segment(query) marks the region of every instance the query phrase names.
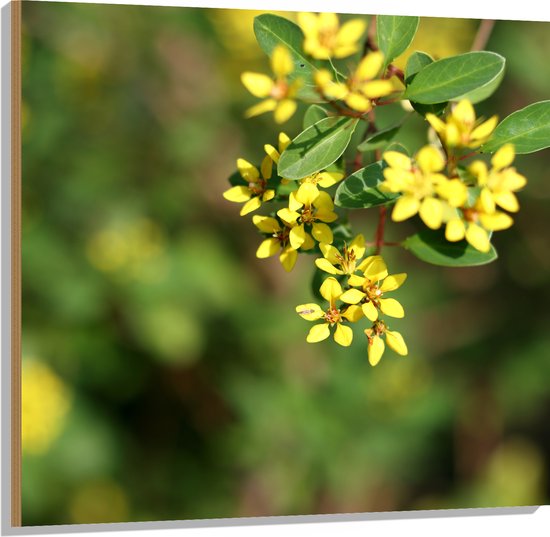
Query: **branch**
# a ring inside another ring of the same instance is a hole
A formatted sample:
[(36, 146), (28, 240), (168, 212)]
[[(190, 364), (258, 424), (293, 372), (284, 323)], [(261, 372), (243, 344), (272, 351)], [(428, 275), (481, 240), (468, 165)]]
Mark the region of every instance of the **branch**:
[(489, 39), (495, 23), (495, 20), (487, 19), (481, 21), (480, 25), (471, 47), (471, 51), (479, 51), (484, 49)]

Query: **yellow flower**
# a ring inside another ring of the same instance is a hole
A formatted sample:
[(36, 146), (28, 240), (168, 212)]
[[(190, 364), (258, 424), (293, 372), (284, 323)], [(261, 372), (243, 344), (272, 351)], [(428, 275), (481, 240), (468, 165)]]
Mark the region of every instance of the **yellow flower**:
[(70, 389), (56, 373), (46, 364), (31, 360), (23, 362), (22, 379), (21, 439), (23, 451), (36, 455), (45, 453), (61, 433), (64, 427), (67, 415), (71, 406), (72, 395)]
[(379, 310), (386, 315), (397, 318), (404, 318), (404, 310), (402, 306), (395, 298), (383, 298), (384, 294), (398, 289), (408, 276), (404, 273), (388, 275), (387, 266), (380, 255), (366, 257), (357, 268), (363, 272), (363, 277), (353, 273), (349, 278), (348, 283), (351, 287), (341, 295), (340, 300), (346, 303), (355, 305), (360, 304), (364, 315), (371, 321), (377, 321)]
[(371, 328), (365, 330), (364, 332), (367, 337), (369, 342), (368, 349), (368, 356), (369, 362), (372, 366), (376, 366), (379, 362), (385, 350), (385, 345), (382, 336), (385, 336), (385, 339), (388, 346), (397, 353), (403, 356), (408, 355), (408, 350), (405, 342), (402, 336), (399, 332), (389, 330), (383, 321), (376, 321)]
[(334, 205), (332, 199), (326, 192), (319, 192), (316, 186), (310, 183), (304, 183), (296, 192), (292, 192), (289, 197), (289, 207), (281, 209), (276, 213), (287, 225), (291, 226), (289, 237), (291, 246), (295, 249), (300, 248), (308, 238), (305, 226), (311, 227), (311, 234), (316, 241), (330, 244), (333, 240), (332, 229), (326, 224), (336, 220), (339, 216), (333, 211)]
[(299, 179), (300, 186), (295, 194), (295, 197), (300, 191), (300, 197), (302, 196), (305, 190), (309, 190), (311, 187), (303, 185), (309, 185), (313, 186), (312, 192), (320, 193), (317, 184), (323, 188), (329, 188), (336, 184), (344, 178), (345, 174), (341, 172), (333, 171), (330, 172), (326, 171), (321, 171), (315, 173), (300, 180)]
[(269, 144), (264, 144), (264, 149), (267, 155), (277, 164), (282, 153), (288, 146), (291, 142), (291, 139), (284, 132), (280, 132), (278, 139), (278, 148), (276, 149), (273, 145)]
[(264, 74), (249, 72), (242, 73), (241, 78), (242, 83), (254, 96), (265, 99), (258, 104), (248, 109), (245, 114), (246, 117), (252, 117), (267, 112), (273, 111), (276, 123), (284, 123), (293, 115), (297, 107), (295, 100), (296, 95), (302, 84), (301, 80), (297, 79), (291, 82), (287, 78), (294, 70), (292, 58), (287, 48), (282, 45), (278, 45), (274, 48), (271, 58), (271, 65), (275, 80)]
[[(257, 258), (267, 258), (275, 255), (279, 253), (279, 259), (284, 269), (288, 272), (292, 270), (296, 262), (298, 254), (297, 249), (290, 245), (289, 236), (292, 226), (283, 222), (279, 222), (276, 218), (257, 215), (253, 215), (253, 224), (263, 233), (270, 236), (264, 239), (258, 248), (256, 254)], [(301, 249), (305, 250), (313, 248), (314, 242), (310, 235), (306, 234), (303, 242), (301, 245)]]
[(318, 268), (330, 274), (337, 275), (341, 275), (345, 274), (350, 275), (354, 274), (358, 268), (358, 261), (361, 260), (365, 253), (365, 240), (362, 234), (358, 234), (352, 241), (349, 246), (345, 244), (341, 252), (330, 244), (320, 243), (319, 246), (324, 257), (316, 259), (315, 263)]
[(488, 213), (494, 212), (497, 206), (511, 212), (517, 212), (519, 209), (519, 204), (514, 192), (519, 190), (525, 186), (527, 181), (525, 177), (517, 172), (511, 165), (515, 157), (515, 152), (513, 144), (506, 144), (499, 149), (493, 156), (491, 160), (492, 168), (488, 170), (487, 165), (482, 161), (475, 161), (470, 165), (469, 170), (477, 179), (477, 183), (481, 190), (479, 199), (484, 211)]
[[(442, 223), (445, 204), (438, 196), (438, 191), (441, 192), (443, 198), (451, 197), (454, 203), (465, 201), (468, 193), (464, 184), (462, 188), (462, 194), (453, 193), (448, 189), (449, 181), (441, 172), (445, 166), (445, 160), (441, 153), (434, 147), (428, 145), (419, 150), (415, 157), (414, 161), (405, 155), (395, 151), (388, 151), (383, 154), (383, 158), (389, 166), (384, 170), (385, 181), (380, 184), (381, 191), (403, 194), (397, 201), (392, 212), (392, 220), (397, 221), (403, 221), (418, 213), (421, 218), (430, 229), (438, 229)], [(460, 182), (456, 180), (453, 186), (460, 186)]]
[(446, 223), (445, 236), (448, 241), (453, 242), (459, 241), (465, 238), (473, 247), (482, 252), (488, 252), (490, 249), (490, 240), (489, 231), (497, 231), (509, 228), (513, 223), (513, 219), (507, 214), (501, 211), (486, 212), (479, 198), (474, 207), (461, 209), (462, 214), (451, 219)]
[(263, 160), (261, 166), (261, 175), (257, 168), (246, 160), (242, 159), (237, 159), (237, 168), (242, 177), (248, 184), (235, 186), (227, 190), (223, 194), (224, 198), (232, 202), (245, 203), (240, 212), (241, 217), (258, 209), (262, 203), (271, 200), (275, 197), (275, 190), (271, 189), (267, 189), (267, 183), (272, 174), (272, 159), (267, 155)]
[(315, 78), (317, 86), (325, 97), (332, 100), (343, 100), (351, 109), (365, 113), (372, 109), (372, 101), (390, 94), (394, 91), (394, 84), (389, 80), (376, 80), (383, 66), (384, 58), (380, 51), (370, 53), (361, 60), (355, 72), (351, 74), (345, 83), (333, 81), (331, 73), (325, 69), (317, 71)]
[(488, 140), (495, 128), (498, 122), (498, 117), (495, 115), (488, 120), (483, 122), (476, 118), (475, 111), (470, 101), (463, 99), (453, 107), (452, 111), (447, 117), (445, 122), (433, 114), (427, 113), (425, 117), (437, 133), (444, 144), (448, 147), (458, 147), (477, 148), (483, 144)]
[(351, 345), (353, 338), (353, 332), (351, 328), (342, 324), (346, 321), (355, 322), (362, 317), (361, 307), (345, 304), (337, 308), (336, 302), (342, 294), (342, 289), (338, 281), (332, 277), (328, 277), (321, 286), (320, 291), (323, 298), (329, 302), (329, 308), (325, 311), (317, 304), (313, 303), (303, 304), (296, 307), (296, 312), (303, 318), (309, 321), (315, 321), (323, 319), (324, 323), (314, 325), (310, 330), (306, 339), (307, 342), (314, 343), (324, 340), (330, 336), (330, 329), (335, 327), (334, 339), (337, 343), (343, 346), (347, 346)]
[(361, 46), (360, 40), (366, 29), (366, 22), (360, 19), (353, 19), (346, 22), (340, 27), (337, 15), (333, 13), (321, 13), (317, 16), (313, 13), (299, 13), (297, 17), (298, 23), (304, 34), (305, 38), (303, 47), (306, 53), (317, 59), (345, 58), (359, 51)]

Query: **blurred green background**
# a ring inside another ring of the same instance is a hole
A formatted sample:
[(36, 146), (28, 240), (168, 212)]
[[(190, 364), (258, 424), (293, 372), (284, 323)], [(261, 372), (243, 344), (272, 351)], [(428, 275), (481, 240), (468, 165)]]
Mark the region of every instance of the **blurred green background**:
[[(424, 265), (405, 252), (385, 251), (391, 272), (409, 272), (409, 281), (398, 293), (408, 317), (391, 325), (403, 332), (411, 352), (405, 359), (388, 351), (375, 369), (367, 364), (366, 341), (359, 340), (348, 350), (331, 341), (311, 346), (304, 341), (310, 325), (295, 315), (295, 304), (310, 301), (311, 256), (302, 256), (291, 275), (284, 273), (277, 259), (257, 260), (254, 254), (260, 239), (249, 219), (238, 217), (239, 207), (221, 198), (238, 156), (259, 163), (264, 143), (274, 143), (278, 132), (268, 115), (245, 121), (242, 112), (255, 101), (239, 83), (241, 70), (268, 72), (268, 63), (253, 39), (253, 11), (23, 2), (23, 524), (29, 525), (542, 504), (550, 500), (550, 335), (549, 152), (517, 157), (517, 167), (529, 179), (513, 229), (495, 234), (500, 260), (480, 268), (448, 269)], [(508, 57), (507, 75), (497, 95), (477, 107), (480, 114), (505, 116), (517, 109), (550, 96), (550, 24), (498, 21), (487, 47)], [(468, 50), (479, 22), (471, 20), (423, 19), (414, 46), (440, 57)], [(413, 150), (425, 142), (425, 126), (420, 118), (409, 121), (403, 139)], [(374, 235), (373, 216), (352, 214), (356, 232)], [(388, 240), (403, 238), (416, 224), (389, 225)], [(283, 128), (292, 137), (300, 128), (300, 114)]]

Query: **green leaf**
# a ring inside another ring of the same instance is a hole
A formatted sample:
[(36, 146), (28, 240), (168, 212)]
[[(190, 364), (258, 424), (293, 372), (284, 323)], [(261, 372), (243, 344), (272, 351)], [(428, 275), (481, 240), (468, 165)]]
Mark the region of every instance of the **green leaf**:
[[(407, 62), (404, 75), (405, 75), (405, 82), (408, 86), (419, 71), (434, 61), (432, 57), (428, 54), (420, 51), (415, 51), (409, 58)], [(447, 102), (426, 105), (413, 102), (411, 104), (415, 111), (424, 116), (428, 113), (431, 113), (437, 115), (441, 115), (447, 106)]]
[(278, 173), (283, 177), (296, 180), (306, 177), (326, 168), (337, 160), (344, 152), (350, 141), (358, 122), (357, 118), (337, 117), (328, 117), (318, 122), (305, 130), (295, 138), (282, 154), (279, 160)]
[(414, 51), (410, 56), (407, 62), (404, 73), (405, 81), (406, 84), (410, 84), (415, 75), (422, 69), (428, 65), (434, 62), (434, 60), (431, 55), (421, 51)]
[(297, 25), (285, 18), (270, 14), (264, 14), (254, 18), (254, 32), (261, 49), (270, 57), (275, 47), (282, 44), (288, 49), (294, 64), (294, 70), (289, 77), (290, 81), (301, 77), (305, 85), (300, 91), (301, 96), (318, 96), (314, 91), (313, 74), (317, 69), (307, 57), (302, 47), (304, 36), (301, 30)]
[(410, 45), (416, 33), (419, 23), (419, 17), (396, 16), (381, 15), (377, 17), (377, 40), (379, 49), (384, 53), (385, 62), (383, 66), (386, 66), (403, 53)]
[(357, 149), (362, 152), (369, 151), (382, 147), (383, 147), (389, 143), (397, 133), (404, 122), (400, 122), (399, 124), (385, 129), (380, 131), (373, 135), (369, 137), (358, 146)]
[(481, 152), (488, 153), (494, 152), (507, 143), (513, 143), (517, 154), (523, 154), (530, 153), (550, 147), (550, 100), (535, 103), (513, 113), (507, 117), (497, 126), (490, 139), (481, 149)]
[(309, 106), (304, 115), (303, 122), (303, 129), (306, 129), (311, 126), (328, 116), (326, 109), (319, 105), (314, 104)]
[(490, 251), (486, 253), (480, 252), (464, 240), (459, 242), (448, 242), (445, 238), (444, 233), (440, 230), (432, 230), (426, 229), (408, 238), (403, 242), (403, 246), (419, 259), (431, 264), (450, 267), (463, 267), (483, 265), (494, 261), (498, 256), (496, 251), (492, 245)]
[(335, 204), (340, 207), (352, 209), (361, 208), (369, 208), (385, 204), (396, 200), (400, 194), (387, 193), (381, 192), (377, 187), (384, 180), (383, 171), (386, 165), (383, 161), (379, 161), (357, 171), (342, 182), (337, 189), (335, 196)]
[(502, 79), (504, 73), (505, 59), (497, 53), (485, 51), (475, 51), (439, 60), (425, 66), (416, 74), (407, 88), (403, 97), (420, 104), (434, 104), (446, 101), (467, 98), (474, 103), (481, 101), (492, 94)]

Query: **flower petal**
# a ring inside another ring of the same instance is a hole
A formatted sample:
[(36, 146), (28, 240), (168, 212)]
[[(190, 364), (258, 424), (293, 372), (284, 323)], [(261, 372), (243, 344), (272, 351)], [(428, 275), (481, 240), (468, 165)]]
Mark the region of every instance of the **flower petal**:
[(391, 168), (397, 168), (397, 169), (409, 171), (412, 168), (411, 159), (404, 154), (396, 151), (386, 151), (382, 156), (383, 158)]
[(385, 335), (386, 333), (386, 342), (390, 348), (400, 355), (404, 356), (408, 354), (407, 346), (402, 336), (399, 332), (386, 330)]
[(415, 159), (423, 173), (439, 172), (445, 167), (445, 160), (440, 151), (433, 146), (428, 145), (419, 150)]
[(312, 303), (306, 303), (308, 304), (303, 304), (296, 307), (296, 312), (303, 318), (309, 321), (314, 321), (319, 319), (324, 316), (324, 312), (318, 304)]
[(399, 288), (403, 284), (407, 277), (407, 273), (398, 273), (400, 274), (391, 275), (387, 276), (380, 287), (380, 291), (387, 292), (395, 290)]
[(287, 224), (291, 226), (296, 224), (297, 220), (301, 215), (295, 211), (291, 210), (285, 207), (277, 211), (277, 215)]
[(274, 238), (268, 238), (263, 241), (258, 248), (255, 256), (261, 259), (270, 257), (274, 255), (278, 252), (280, 248), (280, 244), (278, 240)]
[(413, 196), (409, 195), (404, 195), (398, 199), (396, 203), (392, 212), (392, 219), (397, 222), (403, 221), (413, 216), (418, 212), (420, 205), (419, 201)]
[(312, 236), (319, 242), (327, 243), (331, 243), (333, 240), (333, 236), (332, 232), (330, 228), (327, 224), (319, 223), (313, 223), (311, 231)]
[(420, 207), (419, 214), (421, 218), (428, 227), (432, 229), (439, 229), (441, 226), (443, 213), (443, 209), (441, 201), (432, 197), (429, 197), (424, 199)]
[(298, 252), (290, 247), (286, 247), (282, 252), (279, 257), (279, 259), (285, 271), (290, 272), (295, 265), (298, 256)]
[(251, 182), (255, 182), (259, 177), (259, 172), (257, 168), (252, 164), (244, 159), (240, 158), (237, 161), (237, 167), (240, 174), (246, 181)]
[(361, 307), (356, 305), (350, 305), (342, 315), (345, 318), (351, 322), (356, 322), (362, 318), (364, 317), (363, 312)]
[(353, 338), (353, 331), (349, 326), (345, 326), (340, 323), (338, 323), (334, 334), (334, 338), (335, 342), (342, 346), (347, 347), (351, 345)]
[(360, 269), (358, 270), (363, 270), (365, 277), (374, 282), (384, 279), (388, 274), (387, 267), (382, 257), (378, 255), (367, 257), (360, 265)]
[(272, 52), (271, 59), (271, 64), (272, 70), (276, 77), (280, 79), (284, 79), (288, 75), (294, 71), (294, 65), (292, 61), (292, 58), (287, 48), (283, 45), (276, 45)]
[(386, 315), (397, 318), (403, 318), (405, 314), (404, 310), (401, 304), (397, 300), (392, 298), (386, 299), (379, 299), (380, 307), (381, 311)]
[(277, 124), (281, 124), (287, 121), (295, 112), (297, 108), (297, 104), (294, 100), (290, 99), (283, 99), (276, 105), (274, 113), (274, 119)]
[(362, 85), (361, 88), (362, 93), (369, 99), (374, 99), (386, 96), (390, 94), (394, 91), (393, 83), (389, 80), (374, 80)]
[(319, 324), (313, 326), (310, 330), (305, 340), (309, 343), (314, 343), (322, 341), (326, 339), (330, 336), (330, 331), (328, 322), (327, 323)]
[(491, 160), (491, 164), (495, 170), (501, 170), (509, 166), (513, 161), (515, 157), (515, 150), (513, 144), (509, 143), (502, 146), (493, 156)]
[(366, 23), (361, 19), (353, 19), (344, 23), (341, 27), (338, 33), (336, 41), (338, 45), (354, 45), (361, 37), (364, 33), (366, 29)]
[(376, 366), (379, 362), (383, 354), (385, 349), (385, 345), (383, 341), (379, 336), (375, 335), (369, 341), (368, 352), (368, 356), (369, 362), (372, 366)]
[(252, 220), (254, 224), (258, 229), (264, 233), (273, 233), (277, 232), (281, 230), (279, 223), (275, 218), (264, 216), (254, 215)]
[(326, 278), (320, 288), (320, 293), (323, 298), (327, 301), (333, 304), (338, 297), (342, 294), (342, 289), (339, 282), (333, 277), (328, 277), (330, 278)]
[(488, 252), (490, 249), (490, 242), (489, 237), (485, 229), (480, 226), (476, 224), (470, 223), (467, 228), (465, 235), (467, 240), (473, 247), (482, 252)]
[(348, 284), (351, 286), (358, 287), (362, 287), (365, 282), (366, 282), (366, 278), (360, 276), (356, 274), (351, 274), (348, 280)]
[(250, 93), (256, 97), (261, 98), (268, 97), (274, 85), (274, 81), (267, 75), (253, 72), (243, 72), (241, 75), (241, 80), (243, 84)]
[(290, 244), (293, 249), (297, 250), (302, 246), (305, 241), (305, 230), (303, 224), (296, 226), (292, 227), (289, 233), (289, 238)]
[(235, 186), (223, 192), (223, 197), (229, 201), (234, 202), (240, 203), (245, 202), (249, 200), (251, 196), (250, 189), (245, 186)]
[(353, 288), (344, 292), (339, 298), (344, 303), (351, 304), (357, 304), (366, 296), (364, 292), (354, 288)]
[(262, 161), (260, 169), (261, 170), (261, 174), (264, 179), (270, 179), (272, 174), (273, 161), (269, 156), (265, 156), (263, 160)]
[(245, 203), (241, 209), (240, 214), (242, 216), (244, 216), (258, 209), (261, 205), (261, 201), (259, 197), (260, 196), (255, 196)]
[(370, 53), (361, 60), (356, 70), (355, 75), (357, 79), (362, 80), (372, 80), (377, 76), (381, 69), (383, 65), (384, 60), (384, 56), (382, 52), (377, 51)]
[(377, 309), (371, 301), (368, 302), (362, 305), (362, 310), (364, 314), (369, 320), (373, 322), (377, 320), (378, 318), (378, 311)]
[(480, 221), (484, 228), (491, 231), (497, 231), (507, 229), (513, 225), (513, 219), (508, 214), (498, 211), (492, 214), (480, 214)]
[(245, 112), (245, 117), (250, 118), (268, 112), (275, 110), (277, 106), (277, 101), (273, 99), (267, 99), (249, 108)]
[(458, 218), (454, 218), (447, 223), (445, 231), (445, 236), (448, 241), (452, 242), (456, 242), (464, 239), (466, 230), (464, 222)]
[(319, 258), (315, 260), (315, 262), (316, 266), (321, 270), (330, 274), (337, 275), (342, 275), (343, 271), (339, 269), (338, 269), (332, 265), (328, 259), (323, 258)]

